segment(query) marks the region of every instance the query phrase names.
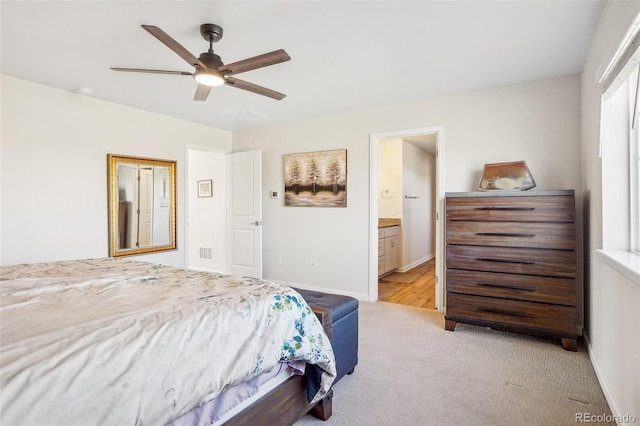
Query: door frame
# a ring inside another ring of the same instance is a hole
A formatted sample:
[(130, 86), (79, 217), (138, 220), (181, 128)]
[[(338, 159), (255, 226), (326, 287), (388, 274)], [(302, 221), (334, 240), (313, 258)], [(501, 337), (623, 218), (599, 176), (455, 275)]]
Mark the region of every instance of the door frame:
[(369, 292), (368, 297), (370, 302), (378, 301), (378, 202), (379, 184), (378, 180), (379, 168), (378, 156), (379, 152), (379, 143), (381, 139), (398, 138), (430, 134), (436, 134), (436, 247), (435, 251), (436, 261), (435, 306), (438, 311), (444, 312), (444, 264), (443, 260), (444, 248), (444, 223), (442, 214), (444, 207), (444, 150), (445, 138), (444, 125), (392, 131), (370, 134), (370, 183), (369, 232)]

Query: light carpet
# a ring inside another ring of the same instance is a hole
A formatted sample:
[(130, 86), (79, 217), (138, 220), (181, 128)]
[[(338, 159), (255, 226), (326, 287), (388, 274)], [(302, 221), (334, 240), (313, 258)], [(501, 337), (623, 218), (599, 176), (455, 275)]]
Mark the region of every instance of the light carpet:
[(458, 324), (454, 332), (444, 331), (444, 316), (436, 311), (383, 302), (372, 303), (360, 302), (359, 319), (359, 362), (353, 374), (345, 377), (334, 386), (333, 415), (326, 423), (307, 414), (295, 425), (426, 425), (487, 426), (576, 425), (576, 414), (611, 415), (610, 411), (584, 347), (579, 343), (577, 352), (564, 351), (557, 340), (497, 331), (482, 327)]

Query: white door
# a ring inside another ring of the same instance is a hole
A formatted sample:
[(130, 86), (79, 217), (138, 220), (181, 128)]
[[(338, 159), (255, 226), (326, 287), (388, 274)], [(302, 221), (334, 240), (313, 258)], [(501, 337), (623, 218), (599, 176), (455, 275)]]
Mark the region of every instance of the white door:
[(145, 168), (139, 170), (139, 197), (138, 201), (139, 221), (139, 247), (147, 247), (153, 244), (152, 238), (153, 204), (153, 170)]
[(262, 226), (261, 165), (261, 151), (250, 151), (227, 154), (228, 216), (228, 234), (227, 243), (228, 274), (235, 275), (262, 278)]

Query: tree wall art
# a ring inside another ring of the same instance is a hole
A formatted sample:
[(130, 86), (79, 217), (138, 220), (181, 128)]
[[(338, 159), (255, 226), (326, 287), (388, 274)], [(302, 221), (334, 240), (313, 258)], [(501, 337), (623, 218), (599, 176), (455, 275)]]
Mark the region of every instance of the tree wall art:
[(285, 192), (284, 202), (285, 206), (328, 207), (346, 207), (347, 193), (347, 164), (346, 149), (334, 150), (304, 153), (284, 154), (284, 170)]

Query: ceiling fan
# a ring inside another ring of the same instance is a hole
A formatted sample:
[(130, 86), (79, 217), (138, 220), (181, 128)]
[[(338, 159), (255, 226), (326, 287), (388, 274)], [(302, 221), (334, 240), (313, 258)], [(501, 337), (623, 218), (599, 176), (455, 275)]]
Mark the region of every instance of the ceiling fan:
[(157, 26), (142, 25), (142, 27), (195, 68), (194, 72), (112, 67), (111, 69), (117, 71), (164, 74), (183, 75), (193, 76), (198, 83), (194, 98), (195, 101), (205, 101), (213, 86), (227, 85), (279, 100), (283, 99), (287, 95), (258, 85), (235, 78), (234, 75), (287, 61), (292, 58), (282, 49), (225, 65), (219, 56), (214, 53), (212, 48), (213, 44), (221, 39), (223, 34), (223, 29), (215, 24), (207, 23), (200, 26), (200, 32), (203, 38), (209, 42), (209, 49), (197, 58)]

